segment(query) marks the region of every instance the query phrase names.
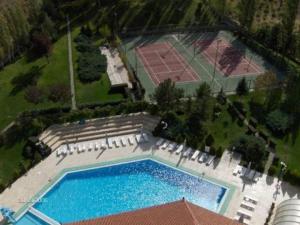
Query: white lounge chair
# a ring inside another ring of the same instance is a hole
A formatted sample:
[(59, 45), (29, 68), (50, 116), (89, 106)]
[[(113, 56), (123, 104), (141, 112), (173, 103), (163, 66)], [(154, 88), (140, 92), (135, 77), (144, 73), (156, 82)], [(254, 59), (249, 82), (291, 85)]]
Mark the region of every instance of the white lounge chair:
[(209, 155), (205, 152), (199, 157), (198, 161), (199, 163), (203, 163), (207, 160), (208, 156)]
[(145, 142), (149, 142), (149, 139), (147, 133), (143, 133), (142, 136)]
[(92, 151), (93, 147), (94, 146), (90, 143), (88, 146), (88, 151)]
[(100, 148), (104, 150), (107, 148), (107, 144), (105, 140), (102, 140), (101, 143)]
[(58, 150), (57, 148), (56, 154), (58, 158), (62, 153), (60, 148)]
[(237, 211), (237, 214), (242, 216), (248, 219), (251, 219), (252, 215), (252, 213), (251, 212), (247, 210), (248, 211), (241, 209)]
[(161, 144), (161, 149), (165, 150), (170, 143), (170, 141), (166, 140), (162, 146)]
[(248, 170), (247, 168), (243, 167), (242, 167), (240, 175), (241, 177), (245, 176)]
[(128, 142), (130, 145), (134, 145), (134, 138), (131, 136), (128, 137)]
[(116, 148), (119, 148), (120, 146), (119, 139), (118, 138), (114, 138), (112, 142), (115, 144)]
[(255, 172), (255, 170), (250, 170), (250, 171), (247, 176), (247, 177), (249, 180), (253, 180), (255, 175), (256, 170)]
[(181, 144), (181, 145), (178, 146), (175, 152), (177, 155), (181, 153), (183, 151), (184, 147), (185, 146)]
[(191, 153), (193, 149), (192, 148), (188, 148), (183, 154), (183, 158), (184, 156), (185, 158), (189, 156)]
[(95, 151), (96, 151), (100, 150), (100, 146), (97, 142), (95, 145)]
[(193, 154), (191, 158), (191, 160), (194, 160), (199, 156), (200, 152), (199, 150), (196, 150)]
[(157, 148), (158, 147), (162, 145), (165, 140), (166, 139), (160, 138), (156, 143)]
[(258, 182), (261, 176), (261, 173), (260, 172), (256, 172), (254, 177), (254, 181), (257, 182)]
[(84, 145), (83, 144), (81, 152), (85, 152), (86, 150), (86, 146)]
[(69, 154), (73, 154), (73, 153), (76, 149), (74, 145), (70, 145), (72, 146), (69, 146)]
[(256, 205), (258, 202), (258, 200), (256, 198), (252, 197), (246, 195), (245, 197), (244, 195), (244, 200), (248, 202), (250, 202)]
[(241, 207), (251, 211), (254, 211), (255, 207), (256, 206), (252, 203), (245, 201), (244, 200), (241, 204)]
[(113, 139), (109, 138), (107, 140), (107, 147), (111, 149), (112, 148), (113, 148), (112, 140)]
[(62, 146), (64, 147), (62, 148), (61, 152), (63, 155), (67, 155), (68, 151), (66, 146)]
[(122, 138), (121, 136), (120, 141), (123, 147), (125, 147), (127, 144), (126, 140), (123, 136)]
[(216, 156), (214, 155), (210, 155), (207, 160), (206, 165), (209, 166), (214, 160)]
[(171, 143), (167, 146), (167, 150), (170, 152), (174, 151), (174, 150), (177, 145), (177, 144), (173, 142)]
[(242, 167), (239, 165), (237, 165), (234, 170), (233, 173), (234, 177), (235, 176), (241, 172)]
[(136, 141), (138, 144), (139, 144), (143, 142), (143, 138), (141, 134), (137, 134), (135, 135)]
[(205, 146), (204, 152), (209, 153), (210, 151), (210, 146)]

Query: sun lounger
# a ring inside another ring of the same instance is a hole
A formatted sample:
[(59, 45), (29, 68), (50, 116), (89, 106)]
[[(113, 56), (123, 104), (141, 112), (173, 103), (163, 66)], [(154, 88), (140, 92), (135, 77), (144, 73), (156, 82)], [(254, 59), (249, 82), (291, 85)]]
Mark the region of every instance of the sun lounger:
[(169, 152), (175, 151), (174, 150), (177, 145), (177, 144), (173, 142), (174, 143), (170, 143), (167, 148)]
[(234, 170), (233, 173), (234, 177), (235, 176), (241, 172), (242, 167), (239, 165), (237, 165)]
[(113, 149), (112, 141), (111, 137), (110, 139), (109, 137), (107, 140), (107, 147), (111, 149), (112, 147)]
[(93, 147), (92, 144), (89, 144), (88, 149), (88, 151), (92, 151)]
[(68, 151), (66, 146), (62, 146), (64, 147), (62, 148), (61, 152), (63, 155), (67, 155)]
[(139, 144), (143, 142), (143, 138), (141, 134), (137, 134), (135, 135), (136, 141), (138, 144)]
[(191, 160), (194, 160), (199, 156), (200, 152), (199, 150), (196, 150), (193, 154), (191, 158)]
[(180, 154), (182, 151), (184, 147), (184, 145), (179, 145), (177, 148), (175, 153), (178, 154)]
[(206, 165), (209, 166), (214, 160), (216, 156), (214, 155), (210, 155), (207, 160)]
[(100, 146), (101, 149), (105, 150), (107, 148), (107, 144), (105, 140), (102, 140)]
[(242, 167), (240, 175), (241, 177), (245, 176), (248, 170), (247, 168), (243, 167)]
[(253, 180), (255, 175), (256, 170), (255, 172), (255, 170), (250, 170), (250, 171), (247, 176), (247, 177), (249, 180)]
[(119, 140), (120, 139), (116, 138), (114, 139), (113, 140), (114, 145), (115, 143), (116, 148), (119, 148), (120, 146)]
[(130, 145), (134, 145), (134, 138), (131, 136), (128, 137), (128, 142)]
[(199, 163), (203, 163), (207, 160), (208, 156), (209, 155), (205, 152), (199, 157), (198, 161)]
[(121, 136), (120, 141), (123, 147), (125, 147), (127, 143), (125, 138), (123, 136), (122, 138)]
[(248, 202), (250, 202), (256, 205), (258, 202), (258, 200), (257, 199), (246, 195), (245, 197), (244, 195), (244, 200)]
[(69, 149), (69, 154), (73, 154), (73, 153), (75, 150), (75, 146), (71, 145)]
[(166, 140), (162, 146), (161, 144), (161, 149), (165, 150), (170, 143), (170, 141)]
[(256, 172), (254, 177), (254, 181), (257, 182), (258, 182), (261, 176), (261, 173), (260, 172)]
[(147, 133), (143, 133), (142, 135), (142, 139), (143, 138), (145, 142), (149, 142), (149, 139)]
[(244, 217), (248, 219), (251, 219), (252, 215), (253, 214), (249, 211), (247, 211), (245, 210), (241, 209), (237, 211), (237, 214)]
[(183, 158), (184, 156), (185, 158), (190, 156), (191, 153), (193, 149), (192, 148), (188, 148), (183, 154)]
[(97, 142), (95, 145), (95, 151), (99, 150), (100, 148), (100, 146)]
[(85, 152), (86, 150), (86, 146), (84, 145), (83, 144), (81, 152)]
[(254, 211), (255, 207), (256, 206), (251, 203), (246, 201), (244, 201), (241, 203), (241, 207), (242, 207), (248, 210), (253, 211)]
[(238, 221), (243, 224), (248, 225), (250, 224), (250, 220), (245, 218), (246, 217), (244, 217), (240, 215), (236, 215), (234, 218), (234, 220)]
[(156, 143), (157, 148), (158, 147), (162, 145), (165, 140), (166, 139), (160, 138)]
[(61, 154), (62, 154), (61, 149), (57, 149), (56, 154), (58, 158)]

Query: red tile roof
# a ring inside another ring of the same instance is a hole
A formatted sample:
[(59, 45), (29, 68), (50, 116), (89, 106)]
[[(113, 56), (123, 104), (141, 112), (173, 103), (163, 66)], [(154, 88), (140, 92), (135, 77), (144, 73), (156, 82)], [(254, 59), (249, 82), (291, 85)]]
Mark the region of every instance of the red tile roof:
[(67, 224), (68, 225), (241, 225), (238, 222), (225, 217), (200, 207), (188, 202), (183, 199), (183, 200), (152, 207), (137, 210), (123, 213), (90, 220), (76, 222)]

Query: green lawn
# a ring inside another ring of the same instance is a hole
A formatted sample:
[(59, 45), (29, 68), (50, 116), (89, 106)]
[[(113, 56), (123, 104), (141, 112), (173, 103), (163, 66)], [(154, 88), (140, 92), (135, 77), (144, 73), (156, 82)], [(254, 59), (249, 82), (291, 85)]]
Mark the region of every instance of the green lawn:
[(42, 71), (42, 75), (38, 81), (38, 86), (43, 87), (51, 84), (58, 83), (62, 83), (69, 84), (69, 78), (67, 60), (67, 39), (65, 35), (54, 44), (53, 53), (49, 59), (50, 63), (48, 65), (46, 58), (41, 58), (36, 60), (32, 62), (27, 62), (27, 58), (25, 56), (20, 59), (16, 62), (12, 64), (7, 66), (2, 70), (0, 72), (0, 103), (1, 107), (0, 116), (0, 130), (2, 129), (12, 121), (13, 121), (17, 114), (25, 110), (38, 109), (43, 108), (47, 108), (59, 105), (54, 103), (46, 101), (42, 103), (37, 105), (27, 102), (24, 98), (24, 91), (21, 91), (14, 95), (11, 94), (13, 87), (11, 80), (22, 72), (26, 72), (33, 66), (38, 66), (43, 67)]
[(209, 122), (207, 125), (208, 131), (214, 138), (215, 147), (222, 147), (222, 149), (228, 148), (229, 147), (232, 140), (234, 140), (246, 132), (246, 128), (243, 126), (239, 126), (236, 118), (235, 122), (230, 115), (226, 108), (228, 106), (222, 106), (222, 110), (220, 116), (214, 121)]
[(25, 143), (21, 142), (20, 143), (16, 143), (14, 146), (6, 148), (0, 148), (0, 155), (1, 153), (0, 162), (0, 185), (4, 185), (8, 183), (15, 175), (19, 170), (19, 165), (20, 163), (24, 163), (24, 165), (28, 166), (29, 162), (29, 161), (24, 160), (22, 156), (22, 149)]
[[(79, 52), (76, 49), (76, 42), (74, 42), (75, 37), (76, 38), (80, 31), (79, 27), (75, 28), (72, 32), (72, 37), (73, 41), (72, 46), (73, 54), (74, 72), (75, 80), (76, 96), (76, 100), (78, 105), (83, 104), (99, 103), (104, 102), (120, 100), (124, 98), (122, 94), (120, 93), (110, 93), (110, 84), (107, 73), (101, 75), (101, 80), (90, 83), (82, 83), (79, 79), (77, 75), (77, 61)], [(99, 40), (94, 43), (98, 44)], [(100, 51), (99, 49), (99, 53), (100, 55)]]

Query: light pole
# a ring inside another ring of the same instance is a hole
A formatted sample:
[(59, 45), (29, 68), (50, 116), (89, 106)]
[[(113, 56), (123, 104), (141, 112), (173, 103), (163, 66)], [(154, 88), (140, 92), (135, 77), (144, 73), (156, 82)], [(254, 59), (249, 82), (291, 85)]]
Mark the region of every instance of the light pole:
[(211, 86), (212, 88), (212, 92), (213, 90), (213, 86), (215, 78), (216, 70), (218, 56), (219, 48), (219, 44), (220, 44), (222, 40), (220, 39), (218, 39), (217, 42), (216, 54), (215, 55), (214, 68), (212, 80)]

